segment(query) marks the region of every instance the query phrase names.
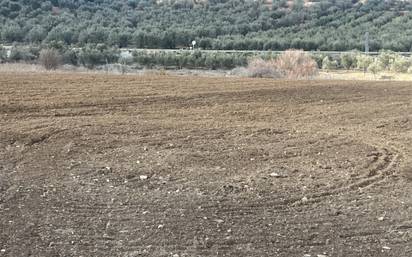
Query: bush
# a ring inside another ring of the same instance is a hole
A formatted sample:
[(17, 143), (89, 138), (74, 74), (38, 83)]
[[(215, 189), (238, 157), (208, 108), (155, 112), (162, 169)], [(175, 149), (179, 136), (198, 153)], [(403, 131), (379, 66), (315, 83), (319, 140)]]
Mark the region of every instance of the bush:
[(377, 60), (373, 61), (368, 67), (367, 70), (375, 75), (379, 72), (381, 71), (381, 66)]
[(123, 65), (131, 65), (133, 62), (133, 57), (132, 55), (127, 53), (128, 54), (121, 53), (119, 59), (118, 58), (118, 63), (122, 64)]
[(6, 62), (7, 60), (7, 50), (1, 46), (0, 47), (0, 63)]
[(357, 63), (357, 67), (365, 72), (367, 71), (367, 69), (372, 62), (373, 62), (373, 58), (367, 55), (362, 54), (358, 54), (356, 58)]
[(259, 77), (282, 78), (293, 79), (308, 78), (312, 77), (318, 74), (318, 70), (317, 63), (307, 54), (303, 51), (299, 50), (287, 50), (275, 59), (265, 60), (261, 58), (255, 58), (250, 60), (247, 67), (248, 75), (251, 77)]
[(65, 50), (63, 50), (62, 62), (65, 64), (76, 65), (74, 66), (78, 65), (78, 53), (73, 49), (69, 48)]
[(57, 69), (61, 62), (61, 58), (62, 60), (60, 53), (55, 49), (44, 49), (40, 51), (39, 61), (42, 66), (48, 70), (53, 70)]
[(391, 64), (390, 69), (391, 71), (405, 73), (403, 72), (407, 72), (411, 64), (410, 60), (408, 60), (408, 58), (401, 56), (397, 56), (393, 61)]
[(96, 65), (100, 65), (113, 63), (118, 61), (119, 55), (119, 51), (116, 49), (109, 48), (103, 44), (98, 44), (96, 45), (88, 45), (81, 50), (79, 56), (79, 61), (86, 67), (90, 69), (94, 68)]
[(388, 51), (384, 50), (385, 51), (381, 51), (378, 57), (379, 66), (380, 65), (382, 70), (390, 70), (391, 68), (392, 63), (396, 60), (395, 59), (399, 57), (399, 55), (392, 51)]
[(301, 50), (295, 50), (287, 50), (278, 57), (275, 62), (276, 67), (283, 77), (291, 79), (308, 78), (312, 77), (318, 74), (318, 68), (317, 64), (308, 54)]
[(276, 66), (276, 62), (273, 60), (264, 60), (260, 58), (252, 58), (248, 63), (246, 70), (249, 77), (270, 78), (279, 78), (282, 76), (281, 75)]
[(33, 61), (37, 59), (39, 55), (39, 49), (34, 47), (28, 47), (30, 48), (24, 47), (18, 47), (14, 46), (11, 50), (10, 55), (8, 59), (11, 61), (17, 61), (15, 62), (22, 61), (29, 62)]
[(344, 69), (349, 70), (357, 67), (357, 62), (356, 55), (353, 53), (342, 53), (340, 57), (341, 61), (341, 65)]
[(332, 60), (327, 56), (323, 59), (322, 64), (322, 69), (327, 70), (333, 70), (338, 68), (338, 64), (336, 60)]
[(311, 55), (311, 57), (317, 64), (318, 68), (322, 68), (322, 63), (325, 56), (324, 54), (316, 53), (315, 53)]

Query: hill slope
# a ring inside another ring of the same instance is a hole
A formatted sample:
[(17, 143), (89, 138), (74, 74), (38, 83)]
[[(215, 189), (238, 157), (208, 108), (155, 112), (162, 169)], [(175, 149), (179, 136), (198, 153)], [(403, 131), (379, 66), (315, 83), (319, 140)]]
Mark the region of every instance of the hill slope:
[(389, 49), (397, 51), (410, 51), (412, 44), (412, 6), (411, 2), (370, 0), (365, 2), (353, 0), (308, 1), (298, 0), (293, 1), (275, 0), (271, 4), (266, 1), (221, 0), (199, 1), (186, 0), (178, 1), (123, 0), (83, 0), (79, 1), (67, 0), (36, 1), (22, 0), (0, 0), (0, 26), (1, 44), (20, 43), (55, 43), (77, 45), (104, 43), (121, 47), (156, 48), (172, 48), (187, 47), (192, 40), (197, 39), (200, 47), (210, 49), (232, 49), (281, 50), (289, 48), (301, 48), (307, 50), (340, 50), (363, 49), (363, 38), (366, 31), (370, 33), (370, 50)]

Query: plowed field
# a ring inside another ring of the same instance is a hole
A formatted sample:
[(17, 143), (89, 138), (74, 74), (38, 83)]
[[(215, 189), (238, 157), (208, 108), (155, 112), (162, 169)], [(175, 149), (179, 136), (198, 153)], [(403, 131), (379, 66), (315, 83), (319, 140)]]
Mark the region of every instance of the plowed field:
[(388, 257), (412, 257), (412, 84), (407, 82), (299, 81), (278, 81), (261, 79), (153, 76), (119, 76), (109, 75), (0, 73), (0, 256), (120, 256), (209, 256)]

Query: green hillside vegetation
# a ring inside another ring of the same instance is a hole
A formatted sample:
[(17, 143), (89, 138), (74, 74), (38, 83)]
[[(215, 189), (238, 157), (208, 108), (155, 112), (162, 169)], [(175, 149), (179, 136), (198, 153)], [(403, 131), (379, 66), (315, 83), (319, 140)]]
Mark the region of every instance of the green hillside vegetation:
[(104, 44), (108, 47), (159, 48), (178, 48), (187, 47), (192, 40), (197, 40), (199, 48), (206, 49), (279, 50), (291, 48), (309, 50), (330, 50), (341, 51), (357, 49), (362, 51), (364, 34), (368, 31), (370, 36), (370, 51), (376, 51), (382, 49), (397, 51), (410, 51), (412, 44), (412, 6), (411, 2), (370, 0), (363, 4), (355, 0), (312, 1), (316, 3), (305, 7), (302, 0), (295, 0), (293, 6), (282, 0), (275, 0), (271, 6), (262, 2), (235, 0), (211, 0), (207, 2), (196, 3), (191, 0), (171, 1), (163, 4), (148, 0), (59, 0), (42, 1), (20, 0), (0, 0), (0, 25), (1, 44), (9, 45), (13, 43), (43, 45), (57, 44), (81, 46), (92, 44)]

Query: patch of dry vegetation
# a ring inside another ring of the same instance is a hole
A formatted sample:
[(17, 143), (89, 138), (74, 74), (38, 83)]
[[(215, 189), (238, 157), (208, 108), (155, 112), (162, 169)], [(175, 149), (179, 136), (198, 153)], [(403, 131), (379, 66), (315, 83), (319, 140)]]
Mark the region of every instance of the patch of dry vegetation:
[(287, 50), (275, 59), (265, 60), (258, 58), (254, 58), (250, 60), (246, 69), (247, 75), (251, 77), (272, 78), (299, 79), (305, 79), (312, 78), (318, 74), (318, 69), (317, 64), (308, 54), (301, 50)]
[(1, 63), (0, 66), (0, 72), (15, 73), (27, 72), (29, 73), (34, 72), (39, 73), (46, 72), (46, 70), (42, 66), (34, 64), (22, 63)]
[(249, 60), (248, 65), (245, 70), (247, 74), (247, 76), (253, 77), (266, 78), (279, 78), (282, 76), (277, 68), (275, 60), (264, 60), (261, 58), (254, 58)]
[(62, 58), (57, 49), (44, 49), (40, 51), (39, 60), (40, 64), (47, 70), (56, 70), (59, 66), (61, 64)]

